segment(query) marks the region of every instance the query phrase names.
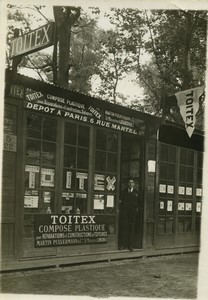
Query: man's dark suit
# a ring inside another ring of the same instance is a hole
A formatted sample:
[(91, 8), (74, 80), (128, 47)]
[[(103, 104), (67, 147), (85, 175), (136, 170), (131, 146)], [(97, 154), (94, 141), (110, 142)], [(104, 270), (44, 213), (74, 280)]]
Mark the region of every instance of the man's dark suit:
[(122, 226), (121, 231), (121, 248), (125, 248), (132, 249), (133, 247), (133, 241), (135, 224), (138, 207), (138, 192), (137, 190), (133, 188), (131, 192), (130, 192), (128, 188), (127, 188), (122, 191), (121, 196), (121, 202), (120, 206), (121, 220)]

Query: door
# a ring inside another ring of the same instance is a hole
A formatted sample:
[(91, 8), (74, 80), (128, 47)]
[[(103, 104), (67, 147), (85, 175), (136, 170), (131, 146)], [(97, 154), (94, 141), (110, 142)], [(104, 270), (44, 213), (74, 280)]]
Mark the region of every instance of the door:
[[(121, 192), (127, 186), (129, 177), (134, 180), (135, 185), (134, 187), (138, 190), (139, 194), (138, 200), (139, 206), (138, 212), (136, 218), (134, 233), (134, 239), (133, 244), (134, 248), (138, 249), (142, 249), (142, 243), (143, 221), (143, 195), (142, 191), (143, 181), (142, 162), (144, 161), (143, 156), (143, 141), (141, 137), (136, 136), (127, 134), (123, 134), (121, 144), (121, 181), (120, 188)], [(122, 232), (122, 220), (120, 216), (119, 221), (119, 243), (120, 243)]]

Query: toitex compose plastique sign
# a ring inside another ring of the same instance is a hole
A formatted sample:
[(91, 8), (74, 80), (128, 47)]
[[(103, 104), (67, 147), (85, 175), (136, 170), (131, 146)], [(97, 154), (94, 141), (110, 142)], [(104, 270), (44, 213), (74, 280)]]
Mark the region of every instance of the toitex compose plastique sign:
[(29, 54), (34, 52), (45, 48), (50, 46), (54, 44), (54, 22), (52, 22), (45, 25), (27, 33), (18, 37), (13, 39), (11, 42), (10, 47), (10, 51), (9, 56), (11, 59), (18, 56), (25, 54)]
[(106, 243), (108, 235), (108, 225), (104, 223), (102, 216), (96, 215), (84, 215), (50, 214), (42, 214), (40, 215), (35, 215), (35, 247), (44, 247), (67, 246), (81, 244), (87, 244)]

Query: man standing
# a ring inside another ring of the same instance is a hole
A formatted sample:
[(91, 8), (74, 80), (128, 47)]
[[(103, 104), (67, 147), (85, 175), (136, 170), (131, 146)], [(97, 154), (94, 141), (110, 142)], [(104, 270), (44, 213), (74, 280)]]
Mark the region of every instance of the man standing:
[(133, 251), (133, 242), (135, 225), (137, 212), (138, 212), (138, 192), (134, 187), (134, 183), (133, 179), (129, 179), (128, 183), (128, 187), (124, 189), (121, 193), (120, 213), (121, 221), (121, 227), (123, 228), (120, 228), (121, 232), (121, 241), (120, 245), (119, 250), (126, 249), (130, 249), (128, 250)]

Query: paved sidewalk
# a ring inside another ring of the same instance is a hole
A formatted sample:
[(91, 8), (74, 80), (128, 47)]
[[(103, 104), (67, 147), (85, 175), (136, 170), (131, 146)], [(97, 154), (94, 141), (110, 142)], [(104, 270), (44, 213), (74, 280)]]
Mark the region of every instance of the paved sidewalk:
[(91, 264), (61, 268), (26, 271), (22, 272), (5, 273), (0, 275), (1, 283), (1, 293), (47, 295), (61, 295), (80, 296), (103, 297), (149, 297), (156, 298), (195, 299), (197, 292), (198, 253), (193, 253), (192, 254), (174, 255), (126, 260)]

